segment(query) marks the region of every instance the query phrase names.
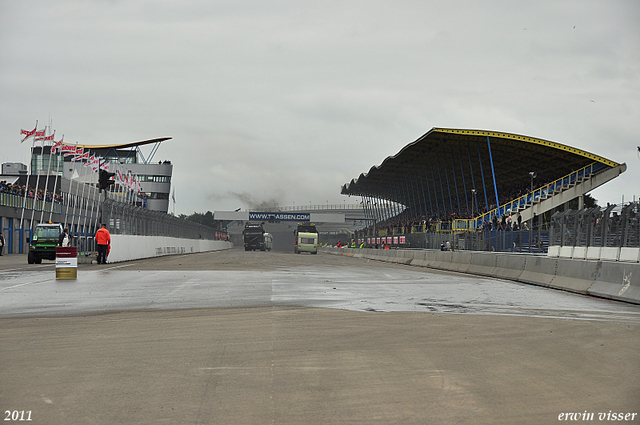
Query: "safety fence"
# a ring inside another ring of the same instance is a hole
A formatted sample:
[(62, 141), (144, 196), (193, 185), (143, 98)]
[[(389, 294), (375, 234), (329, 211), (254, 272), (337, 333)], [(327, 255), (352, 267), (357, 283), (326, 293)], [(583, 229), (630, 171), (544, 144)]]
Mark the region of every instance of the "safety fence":
[(36, 201), (29, 197), (24, 203), (24, 196), (6, 193), (0, 194), (1, 207), (14, 207), (4, 209), (4, 214), (0, 211), (0, 227), (5, 239), (4, 253), (26, 253), (29, 248), (28, 240), (37, 224), (50, 222), (58, 223), (67, 228), (72, 236), (72, 245), (77, 247), (79, 253), (95, 252), (97, 248), (94, 237), (101, 223), (105, 224), (112, 235), (160, 236), (183, 239), (224, 240), (228, 237), (225, 232), (164, 213), (121, 202), (117, 199), (103, 198), (87, 191), (89, 194), (65, 197), (65, 204), (53, 204), (52, 212), (50, 202)]
[(226, 238), (226, 233), (216, 229), (172, 216), (163, 212), (150, 210), (129, 204), (121, 203), (107, 198), (102, 205), (102, 220), (108, 227), (110, 233), (116, 234), (174, 237), (178, 238), (197, 239), (220, 240)]
[(425, 229), (421, 226), (414, 226), (410, 231), (406, 231), (402, 228), (393, 228), (394, 232), (380, 231), (378, 235), (358, 235), (353, 245), (362, 245), (370, 247), (377, 246), (387, 246), (397, 248), (413, 248), (459, 250), (502, 252), (519, 252), (541, 254), (548, 252), (549, 242), (549, 231), (543, 226), (526, 230), (499, 230), (438, 232), (434, 231), (415, 231)]
[(550, 236), (551, 244), (555, 246), (588, 247), (640, 247), (640, 202), (635, 202), (619, 207), (613, 205), (577, 210), (567, 210), (563, 212), (557, 212), (551, 217)]

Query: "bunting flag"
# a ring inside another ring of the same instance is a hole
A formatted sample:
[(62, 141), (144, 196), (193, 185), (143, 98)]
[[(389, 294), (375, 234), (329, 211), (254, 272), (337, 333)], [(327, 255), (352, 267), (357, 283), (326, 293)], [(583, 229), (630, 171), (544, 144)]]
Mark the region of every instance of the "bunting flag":
[(83, 153), (83, 148), (81, 147), (77, 147), (77, 145), (67, 145), (63, 144), (57, 149), (66, 156), (81, 154)]
[(51, 135), (49, 136), (45, 136), (45, 134), (46, 130), (41, 130), (43, 131), (36, 132), (34, 141), (53, 141), (55, 132)]
[(90, 168), (94, 171), (98, 171), (99, 167), (100, 158), (96, 158), (95, 155), (92, 154), (88, 159), (83, 165)]
[(34, 136), (36, 132), (37, 126), (38, 121), (36, 121), (36, 124), (33, 130), (29, 131), (27, 130), (21, 129), (21, 135), (22, 135), (26, 136), (21, 140), (21, 143), (28, 139), (30, 137)]
[(54, 145), (51, 148), (50, 154), (55, 154), (57, 153), (57, 149), (61, 147), (63, 142), (64, 136), (65, 135), (63, 135), (61, 140), (57, 142), (54, 141)]
[(54, 134), (53, 134), (49, 136), (36, 137), (35, 140), (36, 141), (53, 141), (54, 139)]
[[(86, 153), (79, 152), (70, 160), (73, 162), (82, 161), (88, 159), (89, 159), (90, 152), (84, 152)], [(78, 148), (81, 149), (82, 151), (82, 148)]]
[(120, 170), (116, 170), (116, 182), (120, 185), (126, 188), (131, 191), (138, 193), (138, 194), (142, 192), (142, 187), (140, 182), (136, 180), (135, 176), (129, 171), (124, 175)]

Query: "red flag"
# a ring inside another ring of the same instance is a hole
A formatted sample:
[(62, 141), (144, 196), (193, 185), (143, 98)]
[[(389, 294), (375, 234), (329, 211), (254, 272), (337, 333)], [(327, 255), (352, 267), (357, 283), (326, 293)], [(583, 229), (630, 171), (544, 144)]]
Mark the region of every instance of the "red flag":
[(51, 148), (50, 153), (52, 154), (56, 154), (58, 149), (61, 148), (62, 144), (62, 139), (59, 141), (54, 143), (54, 144)]
[[(79, 161), (86, 159), (90, 158), (89, 157), (90, 152), (83, 153), (81, 152), (75, 156), (71, 159), (73, 163), (74, 162)], [(81, 147), (80, 149), (82, 149)]]
[[(54, 134), (49, 135), (51, 136), (38, 136), (34, 139), (37, 141), (53, 141), (54, 137)], [(36, 134), (38, 134), (37, 132)]]
[(33, 130), (29, 131), (27, 130), (21, 129), (21, 134), (25, 136), (21, 141), (21, 143), (23, 142), (30, 137), (34, 136), (36, 132), (37, 126), (38, 121), (36, 121), (36, 125)]

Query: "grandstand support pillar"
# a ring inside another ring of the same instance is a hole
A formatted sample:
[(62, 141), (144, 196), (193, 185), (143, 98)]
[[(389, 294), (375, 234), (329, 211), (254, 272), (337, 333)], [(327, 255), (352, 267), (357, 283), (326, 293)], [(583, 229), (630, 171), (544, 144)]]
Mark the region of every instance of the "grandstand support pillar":
[[(426, 194), (425, 194), (423, 178), (422, 176), (421, 169), (417, 169), (420, 174), (420, 184), (422, 191), (422, 197), (424, 202), (425, 214), (427, 217), (429, 213), (429, 207), (431, 206), (431, 202), (429, 199), (429, 203), (427, 203)], [(431, 215), (434, 215), (432, 214), (432, 210), (431, 209)]]
[(446, 180), (448, 191), (450, 208), (452, 215), (454, 211), (453, 202), (453, 201), (451, 193), (451, 188), (449, 178), (448, 169), (446, 163), (446, 158), (443, 158), (445, 173)]
[(414, 218), (417, 214), (421, 214), (420, 200), (419, 195), (419, 191), (416, 192), (414, 189), (414, 185), (412, 180), (410, 179), (411, 175), (407, 175), (407, 180), (411, 188), (411, 193), (412, 193), (414, 209), (415, 209), (414, 214)]
[(584, 195), (579, 195), (578, 198), (578, 209), (579, 211), (583, 209), (584, 207)]
[[(470, 210), (468, 198), (467, 195), (467, 191), (465, 178), (464, 173), (464, 168), (462, 159), (461, 152), (462, 151), (458, 150), (460, 163), (461, 167), (461, 173), (463, 185), (463, 191), (465, 198), (466, 210), (468, 214)], [(452, 163), (453, 161), (453, 153), (452, 155)]]
[[(453, 179), (455, 192), (458, 210), (458, 214), (461, 215), (462, 213), (460, 202), (459, 190), (458, 190), (456, 174), (455, 165), (452, 152), (451, 154), (450, 152), (452, 171)], [(446, 159), (445, 162), (446, 164)]]
[(432, 180), (434, 191), (434, 197), (436, 205), (436, 211), (438, 219), (439, 219), (441, 215), (440, 212), (438, 198), (437, 193), (437, 189), (435, 181), (435, 175), (434, 173), (432, 164), (430, 164), (431, 172), (432, 176)]
[(413, 203), (411, 199), (411, 193), (409, 190), (409, 185), (407, 180), (405, 177), (405, 184), (403, 188), (403, 191), (405, 194), (406, 203), (407, 207), (405, 210), (405, 219), (408, 220), (412, 210), (412, 205)]
[(491, 168), (494, 187), (497, 210), (497, 214), (499, 218), (500, 216), (500, 203), (499, 201), (497, 188), (495, 174), (494, 166), (492, 158), (492, 154), (489, 135), (488, 137), (487, 135), (487, 142), (489, 154)]

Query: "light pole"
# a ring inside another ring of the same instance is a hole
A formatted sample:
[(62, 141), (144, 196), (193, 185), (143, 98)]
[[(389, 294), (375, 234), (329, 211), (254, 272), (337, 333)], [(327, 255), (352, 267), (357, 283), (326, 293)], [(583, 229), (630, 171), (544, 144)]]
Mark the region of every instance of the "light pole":
[(474, 188), (473, 187), (471, 191), (472, 193), (472, 198), (471, 213), (471, 217), (474, 218), (473, 212), (475, 196), (476, 194), (476, 189)]
[[(531, 191), (533, 194), (534, 186), (534, 180), (537, 176), (537, 173), (534, 171), (530, 172), (529, 173), (529, 174), (531, 178)], [(533, 199), (532, 197), (532, 201), (533, 203)]]

